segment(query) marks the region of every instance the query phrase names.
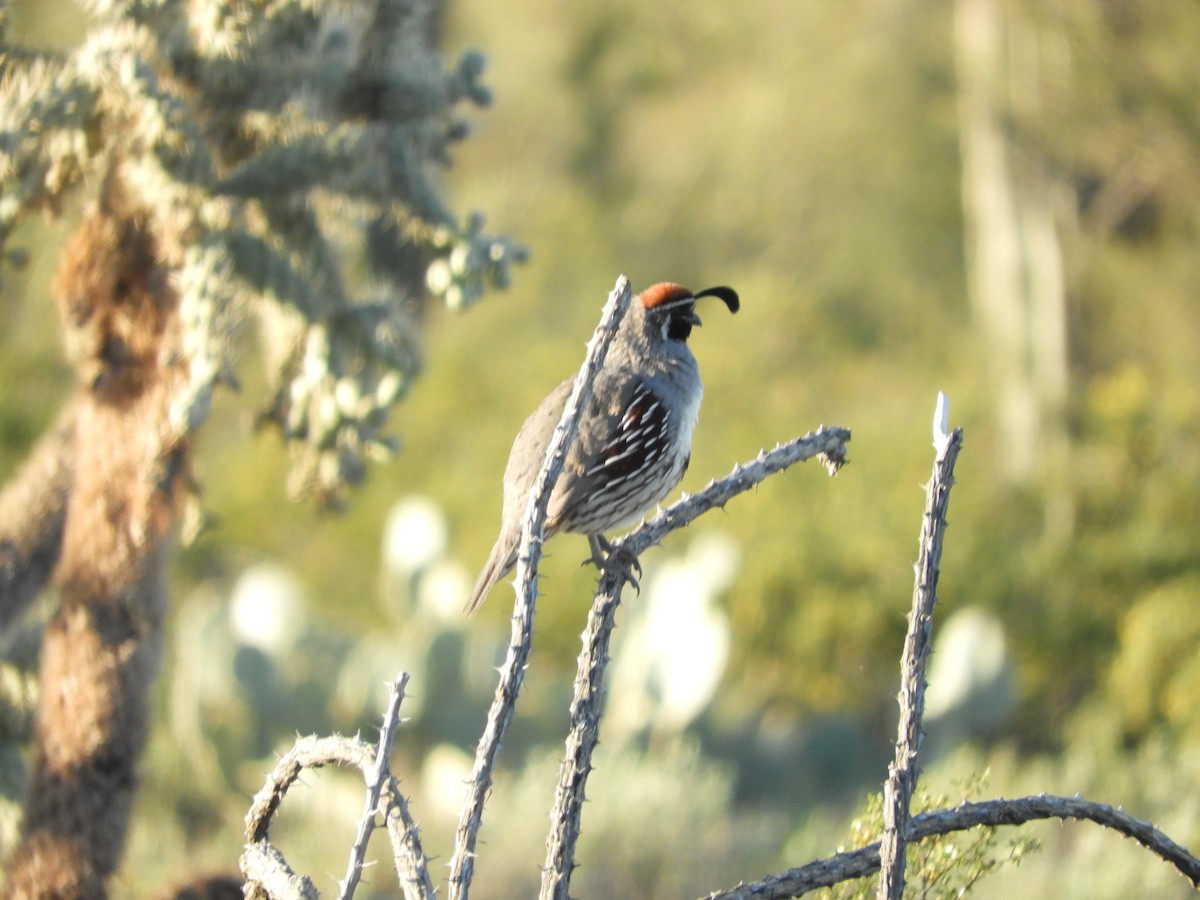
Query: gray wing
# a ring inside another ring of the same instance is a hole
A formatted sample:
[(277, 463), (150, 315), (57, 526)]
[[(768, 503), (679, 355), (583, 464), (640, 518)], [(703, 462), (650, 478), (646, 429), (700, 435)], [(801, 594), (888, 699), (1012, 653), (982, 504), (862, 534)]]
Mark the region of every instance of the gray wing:
[(553, 430), (560, 418), (574, 381), (569, 378), (547, 396), (523, 424), (515, 440), (505, 469), (501, 529), (487, 561), (479, 574), (466, 608), (468, 614), (473, 613), (482, 603), (494, 585), (514, 568), (520, 539), (520, 530), (529, 492), (542, 464)]
[[(573, 377), (563, 382), (550, 393), (527, 419), (516, 437), (505, 472), (504, 509), (504, 520), (520, 523), (534, 481), (541, 468), (554, 429), (561, 417), (574, 383)], [(519, 540), (519, 534), (514, 537), (514, 543)]]
[(550, 502), (548, 519), (557, 528), (562, 521), (573, 522), (568, 527), (579, 528), (581, 518), (590, 520), (596, 515), (591, 509), (611, 502), (611, 496), (625, 493), (627, 482), (642, 478), (645, 458), (660, 453), (669, 441), (670, 417), (666, 408), (640, 377), (627, 372), (617, 372), (596, 389), (588, 411), (586, 427), (581, 427), (579, 438), (573, 447)]
[[(595, 498), (601, 489), (618, 489), (626, 481), (640, 476), (641, 460), (669, 441), (670, 415), (639, 376), (621, 369), (598, 378), (580, 428), (548, 504), (547, 538), (573, 519), (572, 513)], [(575, 380), (567, 379), (548, 395), (524, 423), (514, 443), (505, 474), (504, 521), (519, 525), (533, 482), (539, 472), (554, 429), (562, 415)], [(510, 546), (515, 550), (520, 533), (512, 534)]]

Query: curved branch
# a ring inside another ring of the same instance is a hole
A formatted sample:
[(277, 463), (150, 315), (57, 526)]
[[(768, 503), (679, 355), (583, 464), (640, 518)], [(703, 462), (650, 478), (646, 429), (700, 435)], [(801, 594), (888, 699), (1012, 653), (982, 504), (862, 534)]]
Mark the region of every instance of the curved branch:
[(319, 894), (309, 877), (294, 873), (279, 850), (266, 840), (250, 843), (244, 848), (240, 863), (241, 871), (250, 889), (245, 895), (250, 898), (297, 898), (301, 900), (318, 900)]
[[(580, 826), (580, 818), (593, 753), (599, 738), (598, 724), (602, 713), (604, 676), (609, 659), (608, 648), (625, 579), (618, 570), (607, 570), (602, 574), (584, 635), (571, 707), (571, 723), (552, 812), (540, 896), (544, 898), (567, 898)], [(789, 466), (814, 457), (821, 458), (833, 474), (845, 461), (845, 445), (850, 439), (849, 429), (820, 427), (818, 431), (779, 446), (747, 464), (735, 466), (730, 475), (711, 483), (696, 495), (685, 497), (613, 544), (615, 548), (635, 556), (714, 507), (723, 507), (729, 500)]]
[(334, 764), (354, 767), (365, 773), (369, 772), (373, 762), (372, 748), (360, 741), (340, 736), (324, 737), (306, 736), (298, 739), (290, 750), (282, 756), (268, 776), (263, 788), (258, 791), (245, 818), (245, 833), (247, 841), (252, 844), (267, 839), (270, 824), (288, 790), (306, 769)]
[(334, 764), (356, 768), (362, 773), (368, 792), (346, 875), (339, 887), (340, 897), (352, 897), (361, 874), (367, 841), (376, 825), (375, 817), (386, 792), (382, 811), (390, 839), (400, 887), (405, 897), (420, 900), (436, 896), (415, 824), (395, 777), (390, 772), (388, 762), (408, 675), (404, 672), (392, 683), (379, 739), (374, 748), (359, 740), (339, 736), (318, 738), (313, 736), (300, 738), (280, 759), (255, 797), (245, 820), (246, 846), (239, 865), (255, 897), (285, 898), (317, 896), (310, 880), (292, 872), (281, 852), (269, 842), (268, 828), (286, 793), (305, 770)]
[(417, 824), (410, 812), (406, 798), (400, 791), (397, 779), (390, 775), (385, 785), (388, 795), (385, 813), (385, 822), (400, 888), (406, 900), (436, 898), (436, 891), (428, 871), (428, 860), (421, 845)]
[[(964, 804), (955, 808), (924, 813), (912, 818), (907, 834), (909, 842), (981, 826), (1021, 825), (1032, 821), (1056, 818), (1091, 821), (1131, 838), (1174, 867), (1196, 887), (1200, 887), (1200, 860), (1152, 825), (1112, 806), (1078, 797), (1071, 798), (1044, 794), (1016, 799), (1000, 799)], [(707, 895), (705, 900), (741, 900), (796, 897), (813, 890), (875, 873), (880, 867), (880, 845), (878, 841), (865, 847), (837, 854), (765, 879)]]

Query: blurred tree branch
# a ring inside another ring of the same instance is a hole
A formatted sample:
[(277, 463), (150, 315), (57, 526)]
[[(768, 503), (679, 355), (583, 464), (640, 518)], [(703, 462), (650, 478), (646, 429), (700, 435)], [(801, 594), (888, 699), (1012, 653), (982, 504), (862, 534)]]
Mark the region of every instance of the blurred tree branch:
[[(163, 261), (180, 283), (180, 356), (187, 361), (188, 378), (172, 401), (172, 423), (181, 434), (202, 424), (215, 386), (238, 381), (228, 345), (233, 332), (247, 317), (261, 320), (265, 354), (276, 391), (263, 419), (279, 426), (294, 451), (293, 486), (333, 504), (363, 474), (363, 460), (389, 450), (382, 432), (387, 410), (404, 392), (419, 366), (417, 324), (426, 291), (457, 308), (477, 301), (486, 287), (508, 285), (511, 263), (525, 259), (525, 251), (505, 238), (487, 235), (477, 212), (460, 222), (441, 201), (435, 173), (467, 130), (456, 111), (461, 104), (488, 105), (492, 95), (481, 82), (485, 58), (470, 50), (448, 71), (427, 39), (438, 3), (376, 0), (356, 12), (298, 1), (236, 10), (220, 3), (144, 5), (93, 1), (96, 24), (82, 47), (68, 55), (5, 52), (0, 100), (0, 175), (6, 194), (0, 209), (0, 252), (8, 265), (7, 245), (15, 226), (34, 211), (59, 209), (68, 193), (118, 169), (144, 206)], [(344, 271), (360, 262), (367, 277), (349, 280)]]
[[(1062, 219), (1075, 203), (1070, 188), (1040, 155), (1021, 153), (1009, 120), (1039, 108), (1043, 86), (1036, 73), (1043, 35), (1032, 20), (999, 0), (957, 0), (954, 10), (955, 41), (968, 285), (996, 394), (995, 403), (1000, 422), (1002, 474), (1018, 484), (1032, 477), (1039, 462), (1066, 453), (1065, 415), (1069, 384), (1068, 291)], [(1070, 496), (1050, 496), (1055, 508), (1051, 522), (1063, 539), (1074, 527)]]
[(49, 580), (58, 561), (65, 522), (67, 501), (73, 474), (73, 409), (68, 407), (54, 426), (43, 436), (20, 470), (0, 491), (0, 630), (6, 629), (26, 610)]

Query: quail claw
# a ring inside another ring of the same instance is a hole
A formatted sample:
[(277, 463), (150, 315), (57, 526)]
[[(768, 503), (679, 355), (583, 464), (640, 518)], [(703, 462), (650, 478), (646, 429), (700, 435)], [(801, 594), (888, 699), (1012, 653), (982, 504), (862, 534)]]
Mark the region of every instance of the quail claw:
[(623, 547), (616, 546), (602, 535), (590, 535), (588, 539), (592, 552), (591, 557), (583, 561), (580, 565), (594, 564), (602, 573), (618, 575), (624, 583), (630, 584), (640, 594), (639, 580), (644, 573), (636, 555)]
[(597, 534), (588, 536), (589, 547), (591, 551), (590, 557), (585, 559), (581, 562), (581, 566), (585, 566), (589, 564), (595, 565), (598, 569), (603, 569), (608, 556), (612, 550), (612, 544), (602, 535)]

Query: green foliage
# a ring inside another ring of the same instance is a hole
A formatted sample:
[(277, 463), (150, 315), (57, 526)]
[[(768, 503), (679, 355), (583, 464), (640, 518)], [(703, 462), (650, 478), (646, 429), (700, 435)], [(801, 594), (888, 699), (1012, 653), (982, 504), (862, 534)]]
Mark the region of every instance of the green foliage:
[(1200, 623), (1194, 613), (1200, 598), (1200, 578), (1193, 575), (1170, 582), (1139, 597), (1123, 617), (1118, 630), (1119, 650), (1108, 673), (1107, 688), (1130, 735), (1143, 735), (1153, 726), (1165, 724), (1182, 737), (1195, 738), (1200, 729), (1195, 701), (1200, 685)]
[[(1016, 831), (1003, 846), (995, 827), (980, 827), (966, 831), (936, 836), (907, 846), (905, 878), (905, 896), (940, 900), (955, 900), (971, 892), (979, 882), (1010, 864), (1016, 865), (1029, 855), (1040, 850), (1039, 842)], [(851, 847), (863, 846), (878, 840), (883, 828), (883, 794), (875, 793), (868, 798), (864, 809), (851, 823), (849, 841)], [(876, 887), (872, 879), (859, 879), (817, 892), (819, 896), (833, 900), (869, 900), (876, 895)], [(912, 814), (947, 808), (952, 802), (949, 797), (932, 795), (922, 787), (914, 798)], [(978, 799), (987, 783), (986, 777), (971, 777), (960, 784), (962, 795), (957, 802)]]

